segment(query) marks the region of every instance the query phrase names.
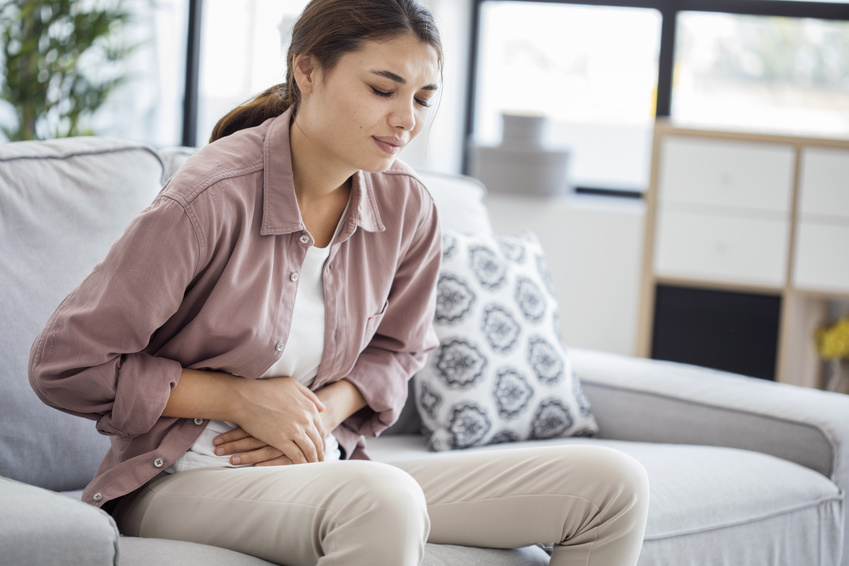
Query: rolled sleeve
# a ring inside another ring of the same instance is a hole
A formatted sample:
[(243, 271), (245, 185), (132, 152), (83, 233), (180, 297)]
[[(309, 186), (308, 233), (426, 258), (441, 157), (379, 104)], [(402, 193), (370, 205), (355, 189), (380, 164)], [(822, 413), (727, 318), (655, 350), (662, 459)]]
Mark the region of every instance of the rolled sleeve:
[(357, 434), (375, 437), (396, 421), (407, 399), (409, 379), (424, 365), (428, 354), (439, 344), (432, 324), (436, 305), (436, 286), (441, 258), (441, 232), (435, 208), (431, 206), (419, 226), (412, 244), (404, 257), (394, 278), (386, 311), (374, 337), (360, 355), (352, 371), (345, 378), (356, 386), (366, 400), (368, 406), (342, 423)]
[(198, 266), (202, 245), (191, 219), (181, 204), (161, 195), (151, 206), (134, 219), (100, 264), (59, 306), (33, 344), (30, 357), (29, 378), (34, 391), (46, 404), (69, 413), (98, 421), (97, 427), (103, 434), (130, 437), (148, 432), (160, 416), (182, 370), (181, 363), (152, 355), (152, 336), (178, 308)]

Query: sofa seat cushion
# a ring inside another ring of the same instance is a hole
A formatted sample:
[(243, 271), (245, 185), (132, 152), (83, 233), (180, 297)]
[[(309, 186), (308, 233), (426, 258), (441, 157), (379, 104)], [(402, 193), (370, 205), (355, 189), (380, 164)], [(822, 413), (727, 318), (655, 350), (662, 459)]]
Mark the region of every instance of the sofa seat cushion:
[[(645, 443), (579, 438), (567, 438), (517, 443), (511, 446), (594, 444), (615, 448), (634, 457), (646, 467), (650, 480), (651, 503), (641, 564), (681, 566), (683, 557), (697, 557), (699, 561), (685, 564), (787, 564), (837, 564), (842, 531), (842, 491), (823, 475), (797, 464), (757, 452), (722, 447)], [(389, 462), (432, 456), (425, 438), (417, 434), (369, 439), (368, 452), (374, 460)], [(504, 445), (476, 448), (472, 450), (504, 450)]]

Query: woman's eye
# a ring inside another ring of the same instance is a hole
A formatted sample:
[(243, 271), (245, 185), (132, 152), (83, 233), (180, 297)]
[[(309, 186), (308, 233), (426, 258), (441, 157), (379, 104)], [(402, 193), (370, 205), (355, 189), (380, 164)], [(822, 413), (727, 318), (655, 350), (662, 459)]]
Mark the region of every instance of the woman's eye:
[(388, 98), (393, 94), (390, 92), (382, 91), (374, 87), (371, 87), (373, 93), (379, 96)]
[(416, 99), (416, 102), (421, 106), (425, 108), (430, 108), (431, 104), (428, 100), (420, 99)]

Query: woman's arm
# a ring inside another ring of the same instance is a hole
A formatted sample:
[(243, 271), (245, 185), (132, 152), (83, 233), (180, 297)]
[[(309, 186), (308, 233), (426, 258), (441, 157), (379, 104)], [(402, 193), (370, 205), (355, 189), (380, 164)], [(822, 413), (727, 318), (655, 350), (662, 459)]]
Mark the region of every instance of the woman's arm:
[[(260, 380), (246, 379), (218, 372), (183, 369), (178, 385), (172, 391), (161, 416), (165, 417), (202, 418), (233, 422), (265, 446), (294, 463), (316, 462), (324, 459), (325, 418), (326, 406), (319, 397), (295, 379), (287, 377)], [(334, 402), (336, 410), (346, 410), (342, 402)], [(337, 394), (333, 398), (338, 399), (346, 396)]]

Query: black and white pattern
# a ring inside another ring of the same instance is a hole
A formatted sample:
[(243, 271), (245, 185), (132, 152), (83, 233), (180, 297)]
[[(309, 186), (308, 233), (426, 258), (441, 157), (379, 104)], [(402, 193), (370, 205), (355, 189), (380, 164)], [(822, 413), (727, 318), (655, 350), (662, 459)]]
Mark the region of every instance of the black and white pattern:
[(438, 349), (435, 367), (444, 383), (453, 388), (468, 388), (483, 378), (483, 371), (487, 364), (487, 360), (474, 344), (464, 339), (456, 338), (448, 341)]
[(528, 355), (528, 362), (539, 380), (544, 383), (551, 385), (556, 383), (564, 378), (564, 363), (561, 349), (540, 336), (531, 336), (529, 340)]
[(437, 322), (449, 324), (459, 321), (469, 314), (476, 299), (474, 292), (462, 279), (450, 274), (444, 274), (439, 277), (437, 288), (437, 301), (435, 318)]
[(442, 398), (434, 389), (432, 386), (426, 383), (422, 383), (419, 393), (419, 407), (426, 415), (435, 419), (436, 411), (441, 404)]
[(508, 309), (498, 304), (490, 304), (484, 309), (482, 328), (485, 337), (491, 348), (500, 353), (506, 353), (511, 351), (518, 345), (518, 341), (521, 331), (521, 326)]
[(525, 378), (516, 370), (512, 368), (502, 368), (497, 372), (494, 394), (499, 415), (506, 419), (513, 419), (527, 408), (529, 402), (533, 395), (533, 389)]
[(544, 401), (540, 404), (533, 421), (531, 438), (536, 439), (543, 439), (552, 438), (560, 436), (568, 429), (573, 426), (574, 422), (569, 409), (564, 403), (556, 399), (549, 399)]
[(440, 343), (413, 381), (415, 398), (424, 426), (430, 433), (430, 446), (436, 450), (449, 450), (490, 444), (577, 435), (592, 436), (598, 431), (589, 403), (572, 368), (560, 335), (558, 314), (553, 288), (540, 244), (532, 232), (504, 238), (490, 234), (464, 234), (445, 230), (443, 242), (443, 261), (437, 293), (437, 311), (434, 324)]
[(478, 445), (491, 428), (492, 424), (483, 408), (473, 403), (464, 403), (453, 408), (451, 412), (451, 419), (449, 425), (449, 429), (451, 433), (451, 449), (457, 449), (466, 448)]
[(506, 281), (506, 267), (500, 257), (495, 248), (488, 246), (471, 246), (468, 251), (469, 265), (478, 282), (484, 287), (491, 290), (495, 290), (501, 287)]
[(457, 249), (457, 238), (450, 234), (444, 233), (442, 239), (442, 254), (443, 260), (451, 258), (456, 253)]
[(532, 322), (540, 322), (545, 315), (547, 311), (550, 299), (545, 296), (539, 286), (527, 277), (521, 276), (517, 278), (515, 296), (516, 302), (525, 319)]

